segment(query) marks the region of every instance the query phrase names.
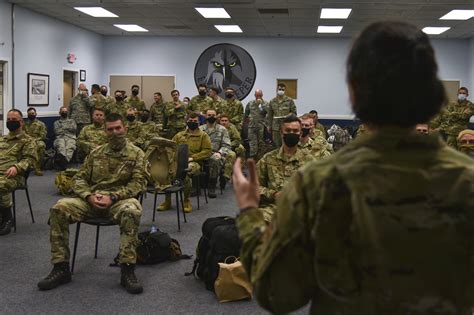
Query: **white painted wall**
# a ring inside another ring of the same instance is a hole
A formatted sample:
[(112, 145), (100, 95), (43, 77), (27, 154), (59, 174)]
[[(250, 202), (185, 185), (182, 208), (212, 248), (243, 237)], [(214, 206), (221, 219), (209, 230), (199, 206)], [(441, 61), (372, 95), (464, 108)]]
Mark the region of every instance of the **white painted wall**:
[[(15, 47), (15, 107), (21, 110), (27, 110), (27, 73), (50, 74), (50, 98), (48, 107), (37, 107), (38, 115), (43, 116), (57, 114), (59, 108), (62, 104), (63, 84), (63, 69), (78, 70), (82, 69), (87, 71), (87, 79), (86, 83), (89, 89), (91, 84), (99, 82), (102, 76), (102, 66), (103, 40), (102, 36), (64, 22), (39, 14), (27, 9), (15, 6), (15, 31), (14, 35)], [(77, 57), (75, 64), (68, 64), (67, 59), (68, 53), (74, 53)]]
[[(6, 0), (0, 0), (0, 61), (6, 62), (5, 70), (5, 75), (3, 95), (3, 112), (1, 113), (5, 118), (7, 111), (11, 108), (12, 100), (12, 62), (11, 64), (12, 56), (12, 47), (11, 24), (11, 4), (6, 2)], [(4, 134), (6, 131), (6, 119), (4, 119), (2, 130)]]
[[(296, 102), (299, 114), (317, 108), (321, 117), (334, 118), (350, 115), (347, 90), (345, 82), (345, 63), (351, 41), (346, 39), (242, 38), (216, 38), (124, 37), (110, 36), (105, 38), (104, 53), (104, 74), (103, 81), (107, 81), (108, 75), (117, 73), (124, 74), (175, 74), (178, 88), (183, 96), (192, 96), (196, 94), (193, 76), (195, 63), (202, 51), (213, 44), (229, 42), (240, 46), (247, 50), (253, 57), (257, 67), (257, 77), (255, 88), (262, 88), (267, 99), (275, 96), (276, 78), (298, 78), (298, 98)], [(471, 86), (472, 72), (466, 65), (473, 51), (469, 40), (433, 40), (440, 68), (440, 76), (444, 79), (459, 79), (463, 85)], [(252, 94), (243, 101), (248, 103)]]

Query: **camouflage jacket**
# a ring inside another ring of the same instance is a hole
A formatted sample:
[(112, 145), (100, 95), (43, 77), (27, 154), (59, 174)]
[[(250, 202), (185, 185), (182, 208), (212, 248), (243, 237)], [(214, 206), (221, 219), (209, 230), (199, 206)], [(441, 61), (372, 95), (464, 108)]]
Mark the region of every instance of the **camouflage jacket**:
[(127, 97), (127, 98), (124, 102), (126, 103), (128, 107), (131, 107), (137, 109), (138, 115), (138, 117), (141, 117), (141, 114), (146, 108), (145, 102), (137, 96), (133, 96), (134, 95)]
[(93, 124), (85, 126), (80, 133), (77, 141), (78, 145), (83, 144), (84, 144), (93, 148), (95, 148), (106, 143), (107, 141), (107, 137), (105, 132), (104, 125), (96, 126)]
[(100, 109), (105, 110), (107, 106), (108, 102), (108, 100), (100, 93), (96, 93), (98, 94), (93, 94), (93, 95), (89, 97), (90, 105), (91, 103), (92, 110), (96, 109)]
[(186, 126), (186, 115), (185, 104), (181, 101), (178, 102), (181, 104), (181, 107), (177, 109), (175, 107), (175, 103), (171, 101), (166, 104), (166, 115), (168, 119), (167, 126), (169, 128), (180, 129), (184, 129)]
[(37, 149), (35, 143), (29, 135), (22, 131), (17, 134), (9, 133), (8, 135), (0, 136), (0, 167), (1, 177), (4, 177), (4, 172), (12, 166), (16, 167), (20, 174), (25, 174), (23, 173), (35, 165), (37, 158)]
[(295, 172), (307, 162), (313, 160), (313, 157), (306, 152), (308, 151), (298, 150), (293, 156), (289, 157), (284, 154), (282, 146), (279, 148), (267, 153), (257, 162), (257, 171), (260, 185), (259, 189), (261, 197), (261, 205), (263, 205), (275, 203), (275, 194), (281, 190), (285, 184)]
[(224, 106), (225, 106), (226, 102), (226, 101), (219, 96), (217, 96), (215, 100), (211, 98), (212, 102), (212, 108), (216, 110), (218, 114), (219, 113), (220, 113)]
[(147, 162), (144, 157), (145, 153), (139, 148), (128, 142), (121, 151), (116, 151), (112, 150), (108, 143), (92, 151), (87, 157), (80, 170), (74, 177), (75, 183), (74, 192), (85, 200), (90, 195), (94, 193), (113, 194), (117, 196), (119, 200), (136, 197), (146, 189), (146, 180), (148, 173)]
[(208, 158), (212, 155), (212, 146), (211, 141), (208, 134), (199, 129), (199, 131), (197, 134), (193, 134), (186, 130), (179, 132), (174, 136), (172, 140), (178, 144), (188, 144), (189, 157), (198, 162)]
[(71, 100), (69, 106), (69, 118), (73, 119), (77, 124), (91, 124), (91, 112), (92, 106), (88, 97), (82, 97), (79, 93), (73, 98)]
[(259, 101), (261, 100), (252, 100), (246, 105), (244, 114), (244, 118), (249, 121), (249, 127), (254, 128), (265, 124), (266, 120), (267, 110), (268, 112), (268, 104), (269, 103), (262, 99), (260, 103)]
[(136, 120), (132, 122), (126, 122), (126, 126), (128, 127), (127, 134), (127, 138), (130, 142), (139, 147), (143, 149), (144, 147), (146, 135), (143, 128), (143, 123), (139, 121)]
[(24, 131), (31, 137), (37, 140), (45, 141), (46, 139), (47, 132), (47, 128), (45, 124), (41, 121), (37, 119), (32, 120), (34, 121), (27, 120), (24, 124)]
[(64, 137), (70, 138), (72, 139), (76, 139), (77, 126), (76, 122), (72, 119), (66, 118), (59, 118), (61, 119), (55, 121), (54, 124), (54, 132), (57, 138)]
[(326, 138), (326, 128), (319, 122), (318, 121), (314, 127), (315, 129), (320, 130), (324, 138)]
[(387, 129), (358, 138), (329, 158), (308, 164), (297, 172), (285, 187), (278, 201), (271, 227), (267, 227), (261, 211), (253, 209), (244, 212), (236, 219), (242, 243), (241, 259), (250, 278), (259, 304), (274, 313), (288, 313), (312, 301), (312, 313), (325, 314), (471, 314), (474, 294), (473, 265), (474, 197), (474, 165), (469, 157), (448, 147), (435, 135), (418, 135), (409, 130)]
[(123, 117), (127, 116), (126, 115), (127, 110), (129, 107), (128, 103), (124, 102), (125, 101), (122, 101), (118, 102), (108, 103), (106, 109), (106, 115), (108, 115), (112, 113), (116, 113), (121, 115)]
[(220, 114), (225, 114), (229, 116), (229, 121), (233, 124), (240, 130), (242, 125), (243, 117), (243, 106), (240, 100), (233, 98), (235, 99), (225, 101), (221, 106), (222, 106), (219, 111)]
[(304, 150), (306, 150), (313, 158), (318, 160), (321, 159), (325, 158), (331, 155), (332, 153), (330, 149), (329, 150), (329, 145), (325, 139), (321, 137), (316, 137), (316, 140), (310, 137), (308, 137), (308, 141), (304, 144), (300, 142), (298, 145), (299, 149)]
[(452, 102), (446, 106), (436, 118), (432, 121), (431, 126), (433, 128), (438, 128), (447, 135), (456, 136), (464, 129), (468, 128), (469, 122), (470, 117), (474, 115), (474, 104), (469, 101), (470, 100), (466, 100), (460, 103), (458, 101)]
[(267, 126), (271, 126), (274, 131), (278, 131), (280, 127), (282, 119), (290, 114), (298, 115), (297, 114), (296, 106), (294, 102), (291, 98), (287, 96), (283, 96), (282, 100), (276, 97), (271, 100), (268, 105), (267, 122)]
[(161, 129), (166, 128), (166, 104), (162, 102), (160, 103), (156, 103), (156, 102), (151, 105), (150, 111), (151, 119), (151, 120), (161, 127)]
[(192, 97), (189, 106), (188, 104), (187, 112), (189, 113), (194, 112), (201, 113), (205, 113), (209, 109), (215, 109), (214, 107), (213, 100), (212, 98), (208, 96), (203, 96), (197, 95), (193, 97)]
[(214, 128), (209, 128), (206, 123), (199, 128), (209, 135), (212, 146), (212, 152), (219, 152), (222, 156), (226, 156), (230, 152), (231, 148), (231, 144), (229, 134), (226, 128), (216, 123), (215, 122)]
[(231, 149), (234, 150), (242, 144), (242, 139), (240, 133), (237, 128), (233, 124), (229, 124), (229, 126), (227, 129), (229, 136), (231, 145)]

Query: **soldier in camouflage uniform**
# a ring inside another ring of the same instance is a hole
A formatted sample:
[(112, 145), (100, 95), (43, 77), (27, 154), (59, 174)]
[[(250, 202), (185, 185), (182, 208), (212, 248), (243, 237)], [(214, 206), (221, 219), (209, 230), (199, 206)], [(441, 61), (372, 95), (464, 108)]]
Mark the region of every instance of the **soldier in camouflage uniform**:
[(201, 115), (207, 111), (209, 109), (214, 109), (213, 100), (211, 97), (207, 96), (207, 86), (204, 84), (199, 84), (198, 87), (198, 95), (195, 96), (191, 98), (187, 111), (188, 113), (195, 112), (200, 114)]
[(458, 101), (449, 103), (447, 107), (442, 110), (438, 117), (437, 117), (431, 122), (431, 127), (439, 131), (448, 138), (445, 140), (450, 147), (457, 148), (457, 137), (459, 132), (467, 128), (469, 124), (470, 117), (474, 115), (474, 104), (470, 102), (467, 98), (469, 96), (467, 88), (461, 87), (458, 91)]
[(131, 90), (132, 96), (126, 97), (128, 98), (124, 101), (126, 102), (128, 107), (132, 107), (136, 109), (137, 109), (138, 117), (141, 118), (142, 111), (146, 109), (146, 107), (145, 102), (138, 96), (139, 92), (139, 88), (140, 89), (138, 85), (132, 85)]
[(251, 158), (256, 158), (258, 154), (260, 148), (263, 144), (264, 140), (263, 137), (265, 126), (267, 111), (268, 103), (263, 98), (263, 91), (258, 88), (255, 92), (255, 100), (250, 101), (245, 107), (244, 118), (245, 121), (248, 121), (248, 138), (249, 142), (250, 150), (249, 154)]
[[(209, 135), (212, 145), (212, 151), (213, 153), (209, 160), (209, 179), (208, 196), (211, 198), (216, 198), (215, 187), (216, 189), (217, 180), (225, 164), (227, 156), (231, 151), (231, 145), (229, 135), (227, 129), (217, 123), (217, 112), (211, 109), (206, 112), (206, 123), (199, 128)], [(225, 183), (221, 182), (221, 186), (225, 186)]]
[(142, 112), (141, 120), (144, 133), (150, 136), (159, 136), (159, 128), (157, 124), (150, 119), (151, 115), (151, 114), (150, 110), (146, 109)]
[(115, 100), (112, 96), (108, 95), (107, 96), (108, 90), (108, 89), (106, 85), (101, 85), (100, 87), (100, 91), (102, 95), (105, 99), (105, 108), (107, 108), (108, 104), (116, 102), (115, 101)]
[(43, 176), (43, 173), (41, 169), (41, 162), (43, 158), (46, 147), (45, 140), (46, 142), (47, 129), (46, 125), (41, 121), (37, 119), (36, 108), (30, 107), (27, 112), (28, 118), (24, 125), (24, 130), (30, 137), (34, 139), (36, 145), (37, 151), (37, 156), (35, 168), (35, 174), (39, 176)]
[[(327, 159), (310, 163), (295, 173), (280, 195), (271, 226), (266, 225), (259, 208), (258, 180), (253, 161), (249, 162), (249, 181), (240, 170), (240, 159), (235, 164), (233, 182), (240, 214), (237, 218), (237, 225), (242, 242), (240, 258), (253, 285), (256, 298), (261, 306), (273, 313), (289, 313), (311, 302), (311, 314), (414, 314), (472, 314), (474, 285), (472, 264), (474, 240), (471, 236), (474, 229), (474, 166), (472, 159), (449, 148), (435, 135), (420, 135), (412, 131), (415, 125), (428, 120), (439, 111), (445, 99), (444, 85), (437, 77), (437, 66), (428, 36), (416, 27), (402, 22), (378, 22), (368, 26), (353, 44), (347, 63), (347, 76), (354, 112), (361, 121), (374, 127), (378, 131), (355, 140)], [(384, 71), (380, 73), (380, 65), (384, 65)]]
[(225, 100), (220, 97), (219, 94), (219, 90), (215, 87), (210, 87), (209, 90), (209, 96), (212, 100), (212, 105), (211, 103), (210, 109), (214, 109), (215, 110), (219, 113), (220, 109), (224, 107), (225, 105)]
[(467, 130), (464, 130), (459, 133), (457, 141), (458, 141), (458, 147), (459, 151), (465, 153), (472, 158), (474, 158), (474, 130), (469, 129), (465, 129)]
[(320, 136), (314, 138), (314, 139), (310, 137), (311, 131), (315, 128), (314, 124), (314, 120), (310, 114), (306, 114), (300, 117), (302, 132), (300, 140), (298, 145), (299, 149), (307, 151), (314, 159), (319, 160), (327, 157), (332, 154), (330, 147), (326, 139)]
[(13, 109), (8, 112), (6, 125), (10, 132), (6, 135), (0, 137), (0, 235), (4, 235), (9, 234), (14, 223), (13, 221), (11, 209), (12, 204), (11, 193), (14, 189), (25, 184), (25, 173), (36, 164), (37, 156), (37, 150), (34, 141), (23, 130), (24, 124), (21, 111)]
[(336, 152), (351, 141), (352, 139), (351, 135), (345, 130), (339, 126), (334, 124), (331, 127), (327, 132), (329, 137), (327, 141), (332, 145), (332, 148), (334, 152)]
[(108, 104), (105, 110), (105, 114), (108, 115), (112, 113), (115, 113), (120, 115), (124, 118), (126, 116), (126, 112), (129, 107), (128, 103), (124, 102), (123, 92), (118, 90), (114, 92), (115, 98), (115, 102), (111, 103)]
[(126, 138), (126, 129), (121, 116), (116, 114), (107, 115), (105, 127), (108, 143), (94, 151), (88, 156), (80, 170), (74, 177), (75, 182), (74, 191), (78, 197), (61, 199), (50, 209), (50, 235), (52, 262), (54, 266), (50, 274), (38, 283), (39, 290), (49, 290), (71, 281), (71, 274), (69, 268), (69, 224), (92, 218), (107, 218), (118, 224), (120, 228), (119, 262), (121, 267), (121, 284), (130, 293), (134, 294), (141, 293), (143, 289), (134, 272), (137, 257), (136, 250), (138, 243), (138, 232), (142, 210), (141, 203), (135, 198), (146, 189), (147, 166), (143, 151), (129, 142)]
[(97, 84), (93, 84), (91, 88), (92, 95), (89, 98), (91, 109), (105, 109), (107, 105), (107, 100), (101, 93), (100, 86)]
[(132, 107), (127, 110), (126, 120), (127, 134), (127, 139), (132, 143), (143, 150), (145, 146), (145, 140), (147, 136), (144, 132), (143, 123), (137, 119), (138, 113), (137, 109)]
[[(212, 153), (212, 145), (209, 136), (204, 132), (199, 129), (199, 117), (197, 113), (189, 113), (187, 120), (187, 129), (176, 134), (172, 140), (178, 144), (187, 144), (189, 153), (188, 170), (184, 185), (184, 208), (185, 212), (192, 212), (192, 205), (189, 199), (191, 191), (192, 184), (191, 180), (192, 176), (200, 171), (204, 161), (210, 157)], [(158, 207), (157, 211), (164, 211), (170, 209), (171, 205), (171, 195), (167, 194), (164, 202)]]
[(162, 95), (160, 92), (156, 92), (155, 94), (154, 92), (154, 101), (155, 101), (151, 106), (150, 110), (151, 116), (151, 120), (157, 125), (160, 132), (163, 132), (167, 127), (166, 106), (167, 105), (163, 102)]
[(72, 98), (69, 104), (69, 118), (73, 119), (76, 123), (77, 127), (77, 133), (79, 134), (83, 127), (91, 123), (91, 116), (92, 106), (89, 99), (87, 95), (87, 90), (84, 84), (80, 83), (78, 90), (78, 94)]
[(67, 168), (67, 165), (71, 160), (76, 149), (76, 139), (77, 125), (73, 119), (68, 118), (68, 108), (64, 106), (60, 108), (59, 114), (61, 118), (54, 122), (54, 132), (56, 137), (54, 141), (54, 148), (56, 152), (56, 156), (55, 160), (59, 165), (62, 171)]
[(224, 178), (224, 182), (222, 182), (223, 186), (226, 181), (229, 181), (232, 175), (232, 170), (235, 160), (239, 157), (244, 159), (246, 156), (246, 151), (242, 143), (242, 139), (240, 133), (234, 125), (230, 123), (229, 117), (226, 115), (221, 115), (219, 119), (219, 124), (223, 126), (227, 129), (229, 136), (231, 144), (231, 150), (228, 154), (225, 161), (224, 174), (223, 173)]
[(106, 134), (104, 128), (104, 124), (105, 114), (102, 110), (98, 109), (94, 110), (92, 118), (93, 118), (93, 124), (85, 127), (81, 132), (78, 137), (77, 144), (79, 159), (81, 160), (85, 157), (94, 149), (106, 143)]
[(272, 135), (272, 138), (275, 146), (278, 148), (280, 147), (282, 143), (280, 133), (281, 121), (287, 116), (291, 114), (297, 115), (296, 105), (293, 100), (289, 97), (285, 95), (286, 85), (280, 82), (277, 87), (277, 96), (270, 101), (268, 105), (267, 122), (267, 126), (269, 126), (269, 130)]
[(284, 140), (281, 147), (266, 154), (257, 162), (257, 171), (260, 185), (259, 189), (259, 193), (261, 197), (259, 207), (263, 214), (266, 221), (270, 223), (274, 211), (277, 199), (284, 185), (296, 171), (308, 162), (314, 160), (314, 157), (306, 151), (299, 149), (298, 144), (301, 134), (301, 124), (296, 116), (292, 115), (286, 118), (282, 121), (281, 130), (282, 136)]
[(186, 126), (186, 113), (184, 103), (181, 101), (179, 99), (180, 94), (178, 90), (172, 90), (171, 95), (173, 100), (167, 103), (165, 112), (168, 119), (167, 125), (168, 133), (167, 137), (170, 139), (174, 137), (178, 132), (185, 130)]
[(229, 118), (231, 123), (235, 125), (240, 132), (242, 128), (243, 116), (243, 106), (240, 100), (235, 98), (235, 89), (228, 87), (225, 91), (226, 99), (225, 103), (222, 104), (220, 108), (217, 109), (218, 114), (226, 114)]
[(316, 129), (320, 131), (321, 132), (321, 136), (325, 138), (327, 137), (327, 132), (325, 127), (319, 121), (318, 113), (316, 110), (312, 110), (308, 113), (310, 114), (314, 121), (314, 129)]

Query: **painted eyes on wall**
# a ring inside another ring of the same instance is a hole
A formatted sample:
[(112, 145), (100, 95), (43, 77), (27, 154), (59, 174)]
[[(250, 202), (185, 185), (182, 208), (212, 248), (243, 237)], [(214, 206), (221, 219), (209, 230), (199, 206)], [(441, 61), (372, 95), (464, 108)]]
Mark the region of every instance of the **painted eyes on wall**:
[[(218, 69), (223, 67), (223, 65), (218, 62), (213, 62), (214, 67)], [(229, 68), (230, 66), (231, 68), (236, 66), (237, 65), (236, 62), (231, 62), (233, 63), (229, 64)]]

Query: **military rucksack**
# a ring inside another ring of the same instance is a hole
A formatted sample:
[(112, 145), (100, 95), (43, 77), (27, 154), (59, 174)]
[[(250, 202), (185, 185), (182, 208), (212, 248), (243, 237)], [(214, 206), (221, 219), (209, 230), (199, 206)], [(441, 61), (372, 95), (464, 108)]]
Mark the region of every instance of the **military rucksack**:
[(196, 251), (196, 258), (191, 272), (185, 274), (186, 276), (193, 275), (197, 275), (205, 284), (207, 290), (214, 291), (214, 285), (219, 273), (219, 263), (225, 262), (226, 258), (232, 256), (239, 257), (241, 244), (234, 218), (223, 216), (221, 217), (208, 218), (203, 224), (202, 229), (203, 234), (200, 239)]
[(177, 168), (176, 151), (177, 146), (175, 142), (161, 137), (154, 137), (150, 142), (146, 152), (145, 157), (149, 162), (150, 166), (150, 175), (149, 182), (154, 184), (157, 189), (162, 190), (168, 187), (170, 187), (176, 175)]
[(72, 195), (73, 193), (74, 182), (73, 178), (77, 173), (80, 169), (69, 168), (65, 170), (57, 173), (55, 180), (55, 184), (59, 191), (62, 195)]

